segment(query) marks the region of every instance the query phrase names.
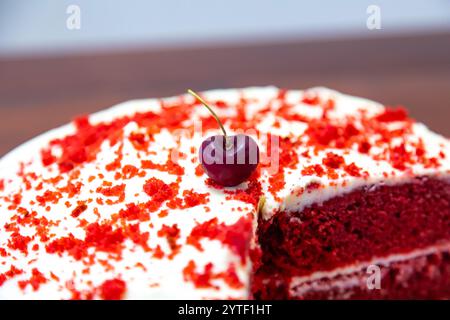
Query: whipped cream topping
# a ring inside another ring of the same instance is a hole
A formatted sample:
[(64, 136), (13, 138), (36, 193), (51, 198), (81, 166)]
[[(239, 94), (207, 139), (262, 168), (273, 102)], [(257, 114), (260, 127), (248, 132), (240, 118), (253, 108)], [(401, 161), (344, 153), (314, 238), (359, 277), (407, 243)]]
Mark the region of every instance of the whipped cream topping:
[(207, 178), (198, 161), (198, 148), (205, 137), (221, 133), (208, 111), (188, 95), (168, 98), (129, 101), (39, 136), (14, 150), (0, 160), (0, 225), (4, 230), (0, 236), (0, 298), (44, 298), (53, 299), (88, 298), (146, 298), (153, 299), (176, 298), (248, 298), (251, 271), (250, 250), (254, 246), (258, 204), (261, 197), (266, 198), (260, 212), (267, 220), (278, 211), (296, 211), (363, 186), (401, 183), (421, 174), (448, 178), (450, 171), (450, 142), (409, 118), (403, 109), (387, 107), (368, 100), (346, 95), (324, 88), (286, 91), (273, 87), (207, 91), (201, 94), (215, 109), (229, 133), (243, 131), (256, 139), (260, 145), (262, 160), (258, 169), (247, 182), (232, 188), (222, 188)]

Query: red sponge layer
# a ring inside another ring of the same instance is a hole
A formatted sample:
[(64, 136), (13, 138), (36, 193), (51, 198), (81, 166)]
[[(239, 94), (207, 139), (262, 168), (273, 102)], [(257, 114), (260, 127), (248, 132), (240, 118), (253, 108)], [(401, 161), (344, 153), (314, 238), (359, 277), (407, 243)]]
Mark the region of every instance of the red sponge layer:
[(304, 283), (297, 286), (292, 286), (290, 290), (290, 297), (297, 299), (445, 299), (450, 297), (450, 256), (449, 252), (442, 252), (426, 255), (405, 261), (392, 263), (388, 266), (380, 266), (380, 279), (379, 286), (374, 286), (373, 277), (373, 273), (368, 271), (366, 268), (348, 275), (343, 275), (330, 279), (324, 279), (310, 283)]
[[(253, 282), (254, 297), (274, 298), (288, 295), (287, 285), (293, 276), (304, 276), (319, 271), (328, 271), (360, 262), (369, 261), (376, 257), (384, 257), (391, 254), (408, 253), (415, 250), (450, 242), (450, 185), (448, 181), (423, 177), (406, 184), (391, 186), (380, 186), (363, 188), (321, 204), (317, 204), (298, 212), (293, 213), (279, 212), (267, 221), (260, 220), (259, 238), (262, 251), (260, 266), (256, 271)], [(267, 286), (269, 282), (274, 284), (267, 294)]]
[[(259, 298), (266, 299), (310, 299), (314, 300), (335, 299), (448, 299), (450, 295), (450, 252), (438, 252), (417, 257), (407, 260), (379, 266), (380, 274), (379, 286), (374, 286), (373, 273), (364, 267), (349, 274), (298, 283), (277, 283), (272, 279), (268, 279), (265, 289), (258, 292)], [(279, 290), (284, 287), (285, 291)]]

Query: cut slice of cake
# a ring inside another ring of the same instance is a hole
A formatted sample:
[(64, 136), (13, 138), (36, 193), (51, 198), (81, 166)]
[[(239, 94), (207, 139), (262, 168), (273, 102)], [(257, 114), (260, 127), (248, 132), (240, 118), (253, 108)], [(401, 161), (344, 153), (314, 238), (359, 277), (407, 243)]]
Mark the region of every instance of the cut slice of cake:
[[(441, 298), (449, 298), (450, 269), (448, 251), (450, 247), (450, 209), (449, 144), (448, 140), (427, 130), (425, 126), (410, 119), (403, 108), (388, 108), (373, 102), (321, 89), (312, 89), (305, 93), (287, 92), (281, 101), (284, 120), (299, 120), (304, 129), (289, 133), (287, 142), (296, 147), (281, 149), (280, 164), (284, 170), (269, 178), (266, 184), (268, 199), (258, 226), (258, 236), (262, 254), (262, 259), (253, 280), (253, 293), (256, 298), (338, 299)], [(291, 121), (279, 128), (288, 129), (296, 122)]]
[(193, 97), (186, 95), (171, 98), (130, 101), (49, 132), (24, 144), (0, 160), (0, 298), (93, 299), (155, 299), (246, 298), (267, 299), (450, 298), (450, 141), (411, 119), (403, 108), (393, 108), (324, 88), (314, 88), (303, 91), (266, 87), (209, 91), (201, 94), (215, 109), (228, 131), (248, 134), (258, 141), (261, 158), (258, 168), (247, 181), (235, 187), (223, 187), (204, 174), (198, 158), (198, 148), (206, 137), (220, 133), (215, 120)]

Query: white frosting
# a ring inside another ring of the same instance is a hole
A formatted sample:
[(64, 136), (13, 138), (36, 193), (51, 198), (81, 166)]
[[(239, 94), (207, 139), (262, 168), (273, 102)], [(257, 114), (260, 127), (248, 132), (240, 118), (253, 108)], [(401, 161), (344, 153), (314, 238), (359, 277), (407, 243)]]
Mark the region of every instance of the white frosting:
[[(170, 209), (168, 215), (162, 219), (157, 216), (159, 211), (166, 209), (165, 205), (157, 212), (151, 213), (151, 221), (139, 223), (141, 232), (150, 232), (149, 244), (152, 249), (159, 245), (165, 253), (170, 253), (166, 237), (157, 237), (157, 232), (163, 224), (170, 226), (176, 223), (180, 230), (179, 244), (182, 245), (180, 252), (171, 260), (167, 258), (159, 259), (152, 257), (152, 252), (146, 252), (127, 239), (122, 253), (123, 257), (118, 261), (109, 260), (113, 266), (113, 270), (107, 270), (98, 263), (91, 267), (89, 274), (83, 274), (86, 265), (66, 254), (61, 257), (56, 254), (47, 253), (43, 244), (37, 251), (28, 250), (27, 256), (17, 250), (8, 250), (10, 257), (0, 257), (0, 274), (8, 271), (12, 264), (25, 272), (0, 286), (0, 299), (70, 299), (71, 293), (66, 287), (66, 282), (72, 281), (78, 291), (89, 290), (100, 285), (106, 280), (119, 277), (126, 282), (126, 299), (178, 299), (231, 298), (242, 299), (249, 296), (249, 276), (251, 265), (249, 259), (243, 265), (237, 255), (217, 240), (200, 240), (204, 251), (199, 251), (195, 247), (185, 244), (187, 236), (195, 225), (217, 217), (221, 223), (232, 225), (240, 218), (249, 214), (254, 214), (254, 206), (235, 200), (225, 200), (225, 195), (207, 187), (204, 182), (205, 176), (199, 177), (195, 175), (191, 159), (198, 156), (190, 153), (190, 147), (200, 145), (202, 137), (182, 137), (179, 151), (188, 155), (187, 159), (179, 159), (179, 165), (185, 168), (185, 173), (182, 177), (179, 194), (194, 187), (196, 193), (209, 193), (209, 201), (206, 205), (211, 211), (205, 210), (205, 204), (186, 209)], [(112, 205), (95, 205), (98, 209), (102, 219), (107, 219), (131, 202), (135, 203), (148, 201), (149, 197), (142, 191), (142, 186), (147, 179), (154, 177), (169, 183), (175, 181), (176, 176), (156, 170), (149, 170), (144, 178), (136, 176), (132, 179), (116, 182), (114, 178), (114, 172), (108, 172), (103, 168), (114, 159), (119, 145), (112, 147), (105, 141), (95, 161), (80, 166), (80, 176), (77, 180), (84, 184), (79, 195), (71, 199), (64, 199), (75, 205), (68, 210), (63, 201), (50, 205), (50, 212), (46, 211), (43, 207), (26, 205), (39, 194), (33, 190), (24, 190), (22, 183), (16, 176), (20, 161), (27, 160), (27, 172), (34, 172), (46, 178), (59, 176), (55, 166), (42, 167), (39, 150), (51, 139), (64, 136), (73, 132), (73, 125), (68, 125), (51, 131), (28, 142), (6, 155), (0, 162), (0, 177), (5, 180), (6, 192), (11, 194), (21, 189), (23, 207), (38, 211), (38, 216), (45, 216), (50, 220), (60, 221), (59, 225), (51, 228), (50, 232), (55, 234), (54, 238), (66, 236), (71, 233), (80, 239), (84, 239), (84, 230), (78, 226), (78, 220), (69, 216), (78, 201), (92, 198), (108, 198), (94, 192), (103, 180), (126, 184), (125, 202)], [(202, 272), (204, 266), (209, 263), (214, 263), (213, 273), (225, 272), (233, 264), (243, 287), (238, 289), (232, 288), (219, 279), (211, 282), (219, 288), (198, 289), (192, 282), (184, 280), (182, 271), (191, 259), (196, 263), (198, 272)], [(168, 148), (177, 145), (175, 138), (165, 130), (155, 136), (156, 143), (150, 145), (155, 154), (145, 155), (135, 150), (127, 139), (124, 139), (122, 166), (130, 164), (140, 168), (140, 158), (163, 164), (168, 155)], [(110, 120), (114, 117), (127, 113), (131, 114), (139, 110), (147, 110), (155, 106), (156, 100), (128, 102), (91, 116), (93, 122)], [(59, 277), (59, 281), (50, 280), (35, 291), (29, 285), (24, 291), (17, 286), (18, 281), (30, 279), (32, 268), (36, 268), (47, 277), (52, 272)], [(8, 203), (0, 199), (0, 226), (4, 226), (15, 212), (7, 210)], [(138, 132), (139, 128), (135, 122), (130, 122), (124, 129), (125, 138), (132, 132)], [(94, 223), (98, 218), (90, 208), (82, 214), (82, 218)], [(4, 232), (0, 234), (0, 247), (7, 248), (9, 233)], [(34, 228), (21, 228), (21, 236), (34, 235)], [(106, 177), (88, 182), (89, 177), (101, 173)], [(96, 259), (108, 259), (108, 255), (100, 252), (96, 254)], [(63, 179), (56, 186), (61, 187), (67, 183), (67, 175), (62, 175)], [(136, 267), (136, 263), (140, 263), (146, 268)], [(36, 241), (32, 241), (28, 246), (30, 248)]]

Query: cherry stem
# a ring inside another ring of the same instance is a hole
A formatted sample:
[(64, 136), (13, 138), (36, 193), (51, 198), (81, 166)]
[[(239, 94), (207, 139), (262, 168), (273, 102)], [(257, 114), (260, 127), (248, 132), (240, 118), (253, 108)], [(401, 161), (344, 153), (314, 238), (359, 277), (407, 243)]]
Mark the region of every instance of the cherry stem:
[(265, 196), (261, 196), (259, 199), (257, 206), (257, 213), (260, 214), (264, 206), (266, 201), (266, 197)]
[(194, 96), (197, 99), (209, 110), (219, 125), (225, 137), (227, 142), (228, 142), (227, 135), (226, 131), (222, 123), (217, 115), (209, 105), (196, 93), (193, 90), (189, 89), (188, 88), (187, 92)]

